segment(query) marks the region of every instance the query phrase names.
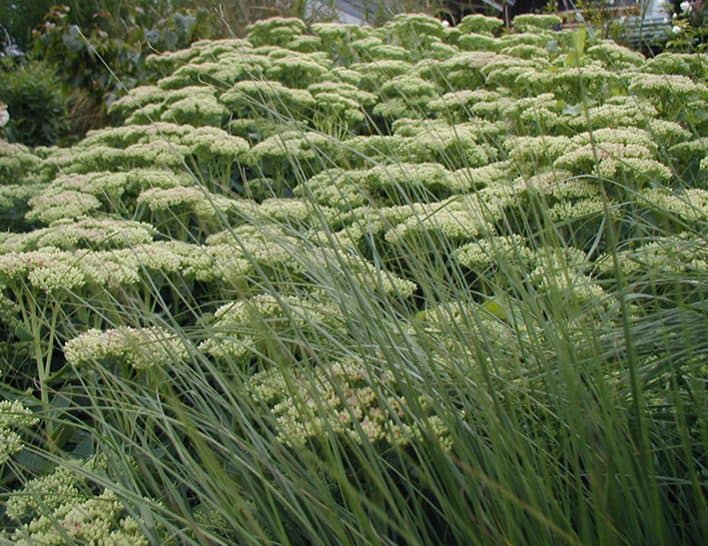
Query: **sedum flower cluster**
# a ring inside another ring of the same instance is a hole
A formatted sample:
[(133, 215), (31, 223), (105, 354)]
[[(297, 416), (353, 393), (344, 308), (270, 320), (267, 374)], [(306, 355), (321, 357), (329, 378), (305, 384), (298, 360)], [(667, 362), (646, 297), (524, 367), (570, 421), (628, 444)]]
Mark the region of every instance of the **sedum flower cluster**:
[[(431, 437), (446, 449), (451, 447), (452, 440), (442, 419), (428, 410), (428, 415), (417, 419), (412, 418), (410, 405), (391, 370), (379, 369), (358, 360), (348, 359), (311, 370), (296, 370), (292, 373), (279, 370), (269, 370), (253, 374), (249, 387), (253, 397), (270, 408), (274, 418), (277, 435), (286, 445), (298, 449), (311, 442), (324, 441), (327, 437), (337, 435), (359, 444), (402, 446)], [(432, 402), (421, 398), (416, 405), (429, 408)]]
[(214, 312), (213, 331), (208, 338), (200, 344), (199, 349), (210, 356), (223, 361), (248, 363), (259, 355), (268, 354), (268, 345), (277, 339), (293, 339), (295, 345), (311, 342), (321, 348), (328, 337), (338, 334), (342, 329), (343, 318), (337, 307), (330, 303), (323, 303), (314, 298), (307, 298), (285, 295), (280, 299), (270, 294), (262, 294), (221, 306)]
[(135, 370), (147, 370), (154, 367), (167, 369), (172, 366), (180, 366), (188, 357), (188, 349), (182, 341), (164, 329), (155, 327), (147, 328), (120, 327), (104, 331), (93, 329), (87, 331), (67, 342), (64, 347), (64, 354), (68, 363), (77, 368), (95, 365), (129, 367)]
[(108, 218), (82, 218), (76, 221), (64, 219), (57, 220), (49, 226), (25, 233), (9, 234), (0, 244), (0, 254), (5, 254), (11, 252), (23, 252), (39, 250), (43, 248), (53, 248), (64, 250), (83, 248), (99, 250), (115, 248), (126, 248), (151, 242), (156, 234), (155, 228), (149, 224), (127, 220)]
[(12, 456), (22, 450), (23, 446), (23, 441), (16, 429), (19, 429), (37, 424), (39, 419), (19, 401), (2, 400), (0, 403), (0, 467)]
[(616, 264), (612, 256), (608, 255), (599, 256), (596, 265), (598, 273), (603, 276), (614, 276), (616, 268), (620, 268), (623, 273), (629, 277), (644, 280), (651, 277), (660, 278), (667, 273), (695, 273), (704, 276), (708, 268), (708, 252), (706, 248), (704, 239), (699, 235), (695, 235), (688, 232), (680, 232), (675, 235), (655, 238), (649, 242), (642, 242), (634, 248), (621, 251), (616, 258)]
[(143, 532), (146, 522), (137, 519), (129, 513), (128, 508), (112, 489), (90, 483), (81, 472), (105, 472), (105, 461), (100, 455), (84, 461), (71, 461), (67, 464), (59, 464), (51, 473), (27, 481), (22, 489), (15, 491), (5, 503), (7, 516), (16, 524), (14, 531), (5, 531), (0, 537), (9, 543), (27, 546), (41, 544), (52, 545), (87, 544), (99, 544), (107, 546), (121, 546), (125, 545), (146, 546), (150, 543)]
[(28, 229), (23, 218), (27, 211), (27, 201), (44, 190), (45, 185), (40, 174), (40, 167), (42, 163), (42, 152), (38, 150), (31, 150), (22, 144), (10, 143), (0, 138), (0, 230)]

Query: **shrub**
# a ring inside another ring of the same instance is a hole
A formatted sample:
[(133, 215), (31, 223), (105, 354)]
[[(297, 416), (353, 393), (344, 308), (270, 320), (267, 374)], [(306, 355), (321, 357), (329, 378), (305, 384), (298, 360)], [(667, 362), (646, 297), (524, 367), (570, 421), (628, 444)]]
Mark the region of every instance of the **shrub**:
[(9, 142), (20, 142), (32, 146), (56, 144), (64, 134), (68, 127), (68, 98), (64, 91), (62, 82), (57, 75), (54, 67), (46, 62), (38, 61), (30, 61), (16, 68), (0, 71), (0, 100), (6, 103), (10, 119), (7, 125), (2, 129)]
[(213, 16), (205, 10), (179, 11), (170, 12), (167, 4), (151, 5), (144, 9), (139, 3), (110, 3), (109, 9), (98, 9), (88, 14), (85, 6), (75, 2), (75, 6), (53, 6), (33, 32), (32, 55), (59, 67), (63, 82), (76, 89), (77, 98), (72, 118), (72, 132), (81, 135), (85, 130), (105, 124), (105, 110), (108, 105), (122, 95), (126, 88), (130, 89), (149, 78), (144, 66), (147, 55), (156, 49), (170, 50), (186, 46), (193, 41), (212, 36)]

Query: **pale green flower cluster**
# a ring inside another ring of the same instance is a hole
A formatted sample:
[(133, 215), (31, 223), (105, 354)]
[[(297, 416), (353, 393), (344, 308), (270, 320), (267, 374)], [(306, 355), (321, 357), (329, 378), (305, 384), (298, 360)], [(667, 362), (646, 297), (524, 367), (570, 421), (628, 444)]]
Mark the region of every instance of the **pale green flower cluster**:
[(270, 137), (252, 147), (244, 159), (245, 164), (249, 165), (261, 176), (270, 176), (287, 180), (295, 180), (310, 176), (329, 166), (337, 163), (341, 156), (342, 144), (331, 136), (312, 131), (304, 132), (294, 130), (283, 132)]
[[(313, 252), (311, 265), (319, 265), (330, 275), (335, 277), (333, 284), (337, 286), (350, 285), (352, 279), (358, 283), (359, 287), (369, 293), (377, 293), (391, 296), (396, 299), (408, 299), (416, 292), (417, 286), (415, 282), (399, 276), (374, 264), (357, 254), (341, 253), (331, 249), (321, 248)], [(318, 278), (313, 279), (316, 283)]]
[(21, 144), (15, 143), (9, 143), (0, 138), (0, 186), (8, 184), (14, 184), (22, 182), (34, 169), (38, 168), (41, 161), (40, 157), (36, 155), (27, 147)]
[(403, 47), (407, 51), (428, 47), (435, 43), (439, 43), (445, 36), (445, 28), (440, 20), (425, 14), (418, 13), (416, 14), (397, 14), (386, 26), (386, 33), (390, 43)]
[(296, 118), (308, 114), (315, 104), (315, 100), (309, 91), (305, 89), (292, 89), (288, 88), (278, 81), (260, 80), (238, 82), (230, 89), (221, 95), (220, 100), (235, 116), (245, 118), (272, 117), (289, 119)]
[(277, 242), (257, 239), (252, 241), (233, 242), (222, 244), (212, 244), (204, 249), (209, 265), (208, 270), (200, 268), (202, 275), (196, 278), (203, 280), (219, 280), (228, 286), (232, 285), (238, 289), (243, 290), (248, 283), (249, 278), (258, 278), (258, 275), (264, 273), (272, 277), (296, 275), (302, 273), (302, 266), (295, 258), (297, 246), (290, 246), (293, 241), (287, 240)]
[(339, 130), (346, 132), (353, 129), (357, 129), (365, 123), (366, 115), (362, 110), (362, 105), (355, 100), (344, 96), (335, 92), (323, 92), (317, 94), (314, 98), (316, 106), (313, 114), (314, 118), (313, 122), (316, 128), (325, 132), (335, 132)]
[(705, 84), (697, 83), (685, 76), (666, 74), (634, 74), (629, 89), (632, 93), (645, 98), (651, 102), (661, 111), (672, 111), (676, 109), (680, 110), (695, 104), (704, 104), (708, 97), (708, 88)]
[[(464, 368), (471, 362), (485, 361), (494, 365), (495, 374), (511, 379), (522, 370), (521, 361), (525, 352), (524, 345), (532, 339), (526, 325), (510, 323), (512, 307), (511, 301), (499, 300), (491, 300), (481, 305), (466, 301), (452, 300), (447, 302), (430, 305), (416, 315), (415, 325), (417, 338), (421, 341), (444, 347), (444, 351), (436, 351), (441, 365), (453, 369), (462, 369), (468, 374), (474, 370)], [(510, 364), (503, 369), (495, 364), (503, 361)], [(540, 332), (533, 331), (535, 338), (540, 340)]]
[(503, 21), (496, 17), (490, 17), (479, 14), (472, 14), (464, 17), (457, 26), (457, 28), (462, 34), (475, 33), (495, 33), (500, 30), (503, 25)]
[(332, 226), (336, 224), (336, 219), (340, 217), (340, 213), (326, 206), (315, 206), (309, 201), (305, 199), (289, 198), (270, 198), (263, 201), (252, 211), (256, 213), (249, 217), (247, 211), (243, 216), (250, 222), (261, 222), (274, 221), (285, 226), (312, 228), (316, 228), (321, 225)]
[(708, 152), (708, 137), (704, 136), (684, 142), (680, 142), (670, 147), (669, 151), (670, 155), (674, 162), (683, 167), (691, 164), (695, 162), (700, 158), (702, 159)]
[(615, 207), (614, 203), (606, 203), (597, 198), (589, 198), (576, 201), (561, 201), (555, 204), (548, 209), (548, 218), (554, 222), (559, 226), (566, 224), (572, 221), (583, 220), (590, 218), (601, 218), (606, 215), (609, 218), (613, 217), (615, 212), (612, 207)]
[(15, 531), (12, 536), (12, 543), (23, 546), (31, 546), (39, 544), (64, 545), (81, 543), (88, 544), (100, 544), (104, 546), (149, 546), (149, 542), (137, 520), (128, 514), (125, 507), (112, 491), (106, 489), (103, 493), (74, 504), (65, 503), (49, 515), (43, 515)]
[(359, 81), (358, 85), (366, 91), (376, 93), (385, 83), (398, 76), (402, 76), (408, 73), (412, 68), (412, 64), (406, 61), (391, 59), (386, 59), (352, 64), (349, 68), (358, 74)]
[(600, 187), (593, 180), (586, 177), (575, 177), (568, 171), (553, 169), (528, 177), (523, 176), (516, 179), (510, 188), (517, 197), (517, 205), (526, 206), (531, 202), (540, 198), (549, 206), (566, 202), (572, 202), (577, 199), (601, 199)]
[(108, 112), (113, 115), (117, 115), (124, 118), (128, 117), (130, 113), (143, 107), (148, 104), (159, 101), (163, 91), (161, 88), (153, 85), (136, 86), (122, 97), (112, 102), (108, 108)]
[[(655, 238), (650, 242), (638, 245), (636, 248), (624, 250), (618, 253), (617, 258), (618, 265), (624, 274), (639, 278), (656, 276), (658, 274), (696, 272), (703, 274), (708, 270), (708, 254), (704, 238), (684, 232), (676, 235)], [(613, 278), (616, 266), (612, 255), (598, 257), (596, 268), (600, 274)]]
[(705, 227), (708, 216), (708, 190), (697, 188), (691, 188), (678, 192), (673, 192), (666, 188), (655, 188), (641, 191), (638, 201), (645, 207), (664, 213), (671, 218), (678, 218), (682, 221), (694, 225), (700, 229)]
[(58, 172), (83, 174), (91, 172), (137, 168), (161, 168), (172, 169), (182, 167), (189, 150), (186, 146), (172, 143), (165, 140), (153, 140), (146, 142), (138, 142), (130, 145), (125, 148), (115, 148), (107, 145), (99, 144), (71, 151), (60, 150), (48, 157), (43, 163), (43, 168), (53, 174)]
[(187, 124), (198, 127), (203, 126), (221, 126), (223, 120), (228, 114), (228, 110), (213, 95), (207, 94), (202, 94), (188, 97), (170, 103), (160, 115), (160, 120), (182, 124)]
[(68, 363), (77, 368), (96, 365), (111, 367), (118, 366), (119, 368), (128, 367), (135, 370), (144, 371), (154, 367), (166, 369), (183, 364), (187, 360), (189, 353), (184, 341), (164, 329), (155, 327), (145, 328), (119, 327), (103, 331), (92, 329), (67, 342), (64, 347), (64, 354)]
[[(69, 465), (59, 465), (48, 474), (31, 479), (24, 483), (24, 487), (8, 498), (5, 505), (7, 515), (15, 521), (19, 521), (36, 518), (44, 511), (52, 512), (66, 503), (73, 503), (79, 501), (82, 497), (82, 488), (86, 482), (82, 475), (71, 469)], [(72, 461), (76, 464), (88, 471), (105, 471), (105, 459), (101, 457), (94, 457), (85, 461)]]
[(641, 68), (643, 72), (659, 74), (664, 74), (681, 75), (692, 79), (698, 83), (704, 83), (708, 74), (708, 65), (704, 55), (689, 54), (669, 52), (665, 51), (655, 56), (651, 57), (644, 62)]
[(545, 79), (546, 89), (574, 104), (582, 103), (584, 99), (601, 100), (612, 96), (613, 90), (626, 87), (626, 72), (617, 72), (605, 67), (602, 63), (596, 62), (585, 66), (559, 71)]
[(515, 168), (525, 173), (532, 174), (537, 172), (541, 169), (552, 165), (554, 161), (567, 152), (571, 141), (568, 137), (562, 136), (548, 136), (544, 135), (535, 137), (530, 136), (514, 137), (509, 139), (504, 142), (504, 146), (508, 151), (509, 160), (513, 162)]
[(439, 91), (436, 85), (419, 77), (407, 75), (400, 75), (383, 82), (378, 92), (382, 100), (373, 109), (373, 114), (389, 119), (396, 119), (408, 116), (418, 116), (426, 113), (427, 105), (431, 100), (439, 95)]
[(193, 128), (172, 123), (157, 121), (156, 122), (140, 126), (126, 125), (103, 128), (89, 131), (84, 139), (75, 145), (74, 149), (82, 150), (98, 145), (120, 148), (124, 148), (133, 144), (150, 142), (156, 140), (163, 139), (178, 143), (180, 138), (191, 132)]
[(476, 190), (483, 188), (507, 183), (513, 176), (516, 171), (515, 167), (509, 160), (503, 160), (490, 163), (481, 167), (458, 169), (452, 173), (454, 180), (455, 178), (454, 186), (466, 189), (467, 191)]
[(213, 261), (209, 256), (205, 247), (178, 241), (159, 241), (145, 244), (137, 244), (131, 247), (108, 250), (75, 250), (61, 251), (52, 247), (26, 252), (11, 252), (0, 255), (0, 286), (11, 287), (21, 292), (30, 287), (46, 292), (58, 292), (75, 291), (83, 287), (90, 294), (99, 291), (132, 288), (136, 290), (141, 289), (149, 292), (151, 286), (139, 284), (149, 275), (156, 274), (163, 278), (171, 276), (199, 280), (213, 280), (216, 276)]
[[(249, 383), (252, 396), (269, 407), (275, 420), (274, 426), (281, 441), (292, 448), (299, 448), (313, 441), (327, 441), (327, 436), (336, 435), (357, 443), (384, 444), (402, 446), (431, 437), (443, 446), (452, 447), (449, 433), (442, 420), (432, 413), (417, 419), (412, 419), (408, 401), (396, 389), (396, 381), (391, 371), (351, 359), (320, 366), (313, 370), (297, 369), (290, 372), (269, 370), (255, 374)], [(422, 406), (429, 405), (429, 401), (421, 399), (417, 403)]]
[(156, 232), (152, 225), (133, 221), (108, 218), (82, 218), (76, 221), (68, 220), (58, 220), (46, 228), (37, 229), (31, 232), (16, 234), (9, 234), (0, 244), (0, 254), (5, 254), (9, 252), (25, 252), (50, 247), (66, 250), (78, 248), (100, 249), (123, 248), (151, 242)]
[[(177, 223), (182, 221), (180, 216), (183, 211), (194, 214), (200, 220), (217, 218), (224, 215), (236, 206), (236, 201), (220, 194), (216, 194), (195, 186), (189, 187), (153, 188), (144, 191), (137, 197), (137, 205), (147, 207), (151, 213), (166, 212), (168, 220), (174, 218)], [(159, 217), (154, 214), (151, 217), (153, 223), (160, 229), (165, 230), (164, 222), (159, 221)]]
[[(530, 283), (537, 295), (543, 295), (549, 298), (553, 305), (568, 306), (568, 309), (573, 309), (580, 305), (585, 312), (596, 310), (604, 313), (618, 309), (615, 297), (604, 290), (601, 284), (586, 273), (591, 265), (581, 250), (571, 247), (567, 247), (561, 250), (551, 247), (532, 248), (528, 241), (518, 235), (490, 237), (460, 247), (453, 253), (458, 262), (488, 282), (504, 284), (513, 283)], [(498, 276), (492, 276), (493, 272), (500, 272)]]
[(606, 128), (608, 127), (579, 133), (569, 140), (574, 147), (578, 147), (594, 143), (599, 146), (607, 143), (640, 146), (647, 148), (654, 154), (657, 150), (657, 145), (650, 133), (641, 129), (635, 127), (631, 128)]
[(537, 266), (529, 272), (529, 278), (534, 284), (536, 290), (549, 299), (551, 305), (557, 308), (580, 309), (579, 316), (595, 311), (604, 313), (608, 311), (616, 312), (619, 306), (615, 296), (605, 291), (599, 282), (582, 272), (588, 268), (588, 264), (582, 251), (568, 246), (560, 252), (552, 248), (540, 248), (534, 252), (534, 260)]
[(390, 163), (392, 158), (398, 161), (408, 163), (440, 163), (447, 168), (455, 170), (465, 168), (483, 166), (497, 158), (496, 147), (485, 142), (503, 134), (503, 123), (492, 124), (481, 120), (453, 126), (441, 121), (417, 120), (402, 118), (393, 123), (395, 135), (375, 136), (358, 136), (343, 141), (338, 149), (324, 155), (323, 165), (340, 156), (344, 156), (343, 160), (356, 167), (369, 166), (372, 162), (381, 163)]
[[(529, 59), (506, 55), (501, 53), (479, 70), (485, 79), (485, 85), (496, 90), (507, 89), (513, 89), (515, 95), (524, 96), (529, 82), (535, 82), (535, 86), (541, 83), (547, 83), (546, 71), (550, 70), (550, 63), (542, 57)], [(517, 47), (530, 47), (528, 46), (513, 46)]]
[(189, 185), (192, 181), (190, 177), (170, 170), (162, 169), (137, 168), (124, 172), (91, 172), (84, 174), (59, 175), (52, 183), (52, 187), (65, 190), (79, 191), (93, 195), (107, 204), (112, 204), (118, 199), (123, 200), (134, 199), (142, 190), (155, 187), (164, 188)]
[[(105, 129), (91, 133), (84, 142), (69, 150), (58, 149), (52, 152), (42, 163), (41, 168), (47, 178), (53, 178), (60, 174), (89, 174), (92, 178), (99, 174), (109, 177), (127, 177), (124, 184), (139, 186), (141, 176), (155, 179), (159, 177), (157, 171), (162, 171), (166, 177), (171, 170), (174, 179), (185, 180), (187, 167), (195, 168), (197, 177), (205, 174), (217, 177), (229, 173), (233, 164), (239, 162), (249, 149), (249, 145), (244, 139), (231, 135), (217, 127), (197, 127), (161, 122), (148, 125)], [(207, 186), (219, 183), (206, 176), (204, 182)], [(148, 180), (141, 183), (148, 186), (152, 182)], [(184, 184), (188, 182), (180, 181), (170, 185)], [(154, 185), (166, 185), (155, 180)], [(119, 185), (118, 180), (114, 178), (113, 183)]]
[[(258, 284), (259, 275), (267, 274), (271, 279), (296, 278), (308, 285), (354, 281), (364, 289), (400, 298), (409, 298), (416, 290), (415, 283), (377, 267), (360, 256), (336, 252), (327, 247), (333, 240), (345, 239), (350, 230), (337, 234), (326, 234), (316, 230), (309, 234), (309, 240), (292, 236), (292, 229), (281, 223), (268, 226), (258, 222), (254, 225), (247, 224), (210, 236), (205, 250), (209, 260), (208, 268), (199, 268), (208, 274), (206, 278), (237, 286), (242, 292), (251, 278)], [(307, 273), (314, 270), (320, 272), (325, 276), (313, 276)]]
[(487, 207), (468, 199), (468, 206), (458, 206), (441, 204), (426, 217), (412, 216), (386, 232), (385, 238), (389, 243), (403, 245), (417, 241), (421, 242), (427, 240), (439, 243), (441, 239), (451, 242), (462, 242), (471, 240), (495, 232), (491, 221), (500, 216), (501, 207), (492, 205)]
[(609, 40), (603, 40), (598, 43), (588, 48), (587, 53), (589, 56), (619, 70), (623, 70), (640, 66), (645, 63), (645, 58), (641, 53), (620, 45), (613, 41)]
[[(348, 100), (352, 101), (358, 105), (358, 108), (366, 108), (373, 107), (378, 99), (377, 95), (361, 89), (355, 84), (349, 83), (340, 78), (334, 78), (331, 80), (326, 80), (316, 83), (311, 84), (308, 89), (317, 102), (320, 95), (325, 94), (335, 95)], [(356, 79), (358, 84), (359, 78)]]
[[(470, 32), (461, 35), (457, 40), (457, 46), (464, 51), (499, 51), (502, 47), (502, 43), (497, 39), (493, 37), (490, 33), (484, 32)], [(497, 18), (489, 18), (493, 19), (497, 22)], [(458, 27), (462, 25), (462, 21), (461, 23)]]
[(133, 216), (137, 203), (137, 198), (143, 191), (153, 188), (171, 188), (179, 186), (188, 186), (194, 183), (192, 176), (165, 169), (136, 168), (125, 172), (90, 172), (83, 174), (62, 175), (55, 178), (52, 184), (41, 193), (36, 207), (37, 211), (31, 213), (30, 218), (37, 213), (37, 219), (42, 219), (45, 214), (44, 209), (51, 213), (50, 217), (69, 218), (73, 216), (70, 209), (64, 211), (61, 205), (52, 207), (51, 195), (65, 191), (82, 193), (81, 199), (86, 199), (85, 195), (91, 195), (100, 202), (100, 210), (110, 213), (115, 213), (127, 216)]
[(547, 47), (549, 40), (557, 39), (561, 41), (567, 38), (567, 32), (563, 31), (559, 32), (555, 30), (546, 30), (535, 28), (524, 32), (518, 32), (505, 34), (499, 37), (499, 41), (501, 48), (510, 47), (521, 44), (530, 45), (534, 45), (538, 47)]
[(247, 40), (255, 46), (271, 45), (276, 46), (289, 47), (291, 40), (300, 35), (304, 34), (307, 25), (301, 20), (296, 18), (274, 17), (269, 19), (253, 23), (247, 27)]
[[(143, 532), (146, 522), (133, 518), (126, 506), (111, 489), (103, 487), (96, 493), (78, 469), (74, 470), (70, 465), (60, 464), (49, 474), (27, 481), (24, 488), (14, 492), (6, 502), (6, 514), (18, 524), (14, 531), (0, 534), (0, 538), (21, 546), (48, 545), (93, 544), (107, 546), (146, 546), (150, 544)], [(100, 456), (84, 461), (75, 463), (82, 471), (95, 472), (104, 470), (105, 464)]]
[(505, 55), (513, 57), (518, 57), (524, 59), (541, 59), (545, 58), (548, 59), (550, 55), (547, 49), (539, 47), (535, 45), (525, 44), (518, 44), (516, 45), (510, 46), (503, 48), (500, 52), (501, 55)]
[(278, 56), (271, 54), (272, 61), (265, 73), (266, 78), (283, 83), (292, 89), (305, 88), (322, 80), (326, 75), (331, 67), (331, 62), (328, 57), (314, 54), (295, 53), (290, 51), (282, 56)]
[(38, 422), (38, 418), (19, 401), (2, 400), (0, 403), (0, 466), (4, 464), (11, 456), (22, 450), (23, 446), (23, 442), (20, 435), (15, 429), (33, 426)]
[(0, 184), (0, 225), (6, 227), (6, 222), (13, 223), (17, 226), (23, 226), (24, 217), (28, 210), (28, 204), (29, 200), (43, 192), (46, 188), (46, 184), (38, 183), (27, 183), (25, 184)]
[(655, 107), (641, 99), (634, 97), (628, 100), (623, 97), (617, 97), (598, 105), (589, 107), (585, 116), (568, 117), (567, 122), (570, 126), (579, 131), (586, 129), (595, 130), (610, 127), (627, 127), (631, 128), (644, 126), (647, 120), (654, 120), (658, 112)]
[(346, 211), (357, 207), (364, 206), (370, 200), (360, 184), (367, 174), (368, 170), (347, 170), (339, 168), (333, 168), (324, 170), (302, 183), (297, 185), (293, 190), (294, 195), (300, 198), (311, 199), (323, 206), (327, 206)]
[[(283, 340), (291, 339), (294, 346), (311, 341), (321, 348), (328, 337), (339, 334), (342, 329), (342, 317), (338, 309), (330, 303), (322, 303), (316, 299), (285, 295), (279, 298), (268, 294), (260, 294), (247, 299), (223, 305), (214, 314), (215, 319), (211, 327), (209, 338), (199, 345), (200, 350), (216, 359), (247, 364), (254, 357), (268, 352), (269, 343), (276, 339)], [(280, 351), (284, 348), (281, 341)]]
[(527, 265), (532, 264), (533, 253), (526, 245), (526, 239), (518, 234), (509, 236), (497, 236), (489, 237), (463, 245), (454, 251), (454, 256), (460, 264), (477, 273), (483, 275), (496, 266), (503, 268), (516, 264)]
[[(146, 192), (148, 196), (161, 191), (176, 195), (183, 191), (188, 195), (195, 182), (194, 176), (185, 172), (187, 161), (197, 167), (197, 177), (206, 174), (207, 188), (221, 188), (228, 179), (232, 166), (250, 149), (246, 141), (213, 127), (193, 128), (186, 132), (168, 131), (163, 138), (178, 141), (160, 140), (162, 127), (150, 127), (136, 142), (128, 131), (111, 135), (108, 131), (90, 136), (97, 143), (82, 148), (75, 156), (55, 156), (48, 159), (56, 168), (69, 173), (58, 177), (43, 191), (31, 199), (27, 220), (47, 224), (62, 219), (70, 219), (92, 214), (99, 210), (131, 215), (140, 201), (141, 192)], [(106, 139), (119, 146), (132, 142), (124, 148), (114, 148), (100, 143), (98, 139)], [(110, 155), (112, 159), (103, 164), (105, 154)], [(87, 156), (93, 158), (85, 163)], [(167, 130), (177, 126), (166, 126)]]
[(641, 186), (649, 183), (666, 182), (672, 178), (673, 173), (666, 165), (654, 159), (653, 144), (649, 147), (644, 144), (635, 143), (641, 141), (641, 133), (636, 133), (628, 143), (623, 133), (631, 134), (631, 131), (612, 130), (608, 139), (601, 135), (587, 144), (582, 144), (583, 135), (570, 146), (568, 150), (553, 162), (553, 167), (570, 171), (574, 174), (594, 174), (601, 178), (616, 180), (621, 183), (628, 183)]
[(500, 98), (499, 92), (483, 89), (463, 89), (465, 90), (454, 91), (443, 94), (441, 96), (430, 101), (428, 105), (429, 109), (438, 117), (447, 119), (452, 122), (458, 122), (468, 119), (473, 115), (478, 115), (478, 105), (495, 101)]
[(525, 14), (521, 15), (517, 15), (513, 20), (513, 27), (521, 32), (539, 30), (544, 30), (556, 28), (560, 28), (562, 21), (557, 15), (539, 14)]
[(29, 200), (31, 209), (26, 216), (29, 221), (49, 224), (64, 219), (74, 219), (86, 216), (100, 209), (102, 204), (95, 196), (80, 191), (68, 190), (63, 190), (59, 188), (50, 188)]
[(437, 163), (400, 163), (392, 165), (381, 165), (368, 170), (362, 179), (362, 188), (367, 194), (379, 197), (378, 201), (397, 203), (401, 202), (422, 201), (434, 200), (438, 197), (444, 197), (452, 193), (458, 193), (461, 188), (455, 188), (454, 184), (457, 180), (452, 177), (452, 173)]
[(227, 113), (226, 109), (216, 99), (216, 89), (199, 82), (199, 85), (181, 85), (176, 89), (162, 90), (161, 94), (153, 94), (151, 102), (145, 101), (128, 116), (126, 120), (128, 124), (146, 125), (161, 121), (182, 123), (197, 127), (207, 125), (221, 126), (222, 119)]

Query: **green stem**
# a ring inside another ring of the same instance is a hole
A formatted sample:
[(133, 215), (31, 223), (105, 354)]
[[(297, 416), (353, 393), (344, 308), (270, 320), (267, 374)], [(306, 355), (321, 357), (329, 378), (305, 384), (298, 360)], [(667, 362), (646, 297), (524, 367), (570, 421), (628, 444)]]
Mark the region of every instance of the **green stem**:
[(51, 452), (56, 450), (54, 443), (55, 432), (53, 423), (50, 418), (51, 408), (49, 396), (49, 387), (51, 372), (51, 366), (57, 318), (57, 303), (53, 305), (50, 330), (46, 350), (43, 346), (42, 333), (42, 325), (46, 310), (46, 304), (40, 309), (36, 292), (32, 291), (25, 295), (25, 290), (13, 290), (16, 300), (20, 306), (23, 324), (27, 331), (31, 334), (32, 340), (33, 356), (35, 361), (40, 394), (40, 400), (45, 417), (45, 427), (47, 446)]

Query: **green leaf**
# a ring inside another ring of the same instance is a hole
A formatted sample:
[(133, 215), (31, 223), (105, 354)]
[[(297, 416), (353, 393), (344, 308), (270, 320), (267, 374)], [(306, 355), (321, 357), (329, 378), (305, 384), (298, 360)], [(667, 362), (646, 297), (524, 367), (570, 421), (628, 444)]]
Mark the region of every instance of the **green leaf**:
[(23, 325), (19, 324), (15, 327), (14, 332), (15, 336), (21, 341), (27, 342), (33, 340), (32, 334)]
[(581, 58), (584, 52), (585, 45), (587, 34), (587, 30), (585, 26), (579, 27), (573, 32), (572, 39), (573, 49), (576, 55), (578, 60)]
[(75, 430), (69, 442), (75, 444), (71, 452), (76, 458), (83, 459), (87, 459), (93, 455), (95, 451), (94, 440), (92, 436), (88, 431), (82, 430)]
[(506, 310), (504, 308), (496, 299), (490, 299), (480, 306), (484, 309), (484, 310), (496, 317), (503, 320), (506, 320), (507, 316)]

